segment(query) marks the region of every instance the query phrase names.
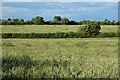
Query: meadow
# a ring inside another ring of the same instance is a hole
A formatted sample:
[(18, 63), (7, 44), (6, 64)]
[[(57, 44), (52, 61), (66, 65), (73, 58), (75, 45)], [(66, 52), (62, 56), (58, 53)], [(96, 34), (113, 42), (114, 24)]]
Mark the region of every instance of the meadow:
[[(63, 32), (76, 32), (80, 26), (84, 26), (82, 25), (25, 25), (21, 26), (17, 25), (3, 25), (2, 29), (2, 33), (48, 33)], [(118, 30), (118, 25), (101, 25), (101, 31), (99, 32), (117, 32)]]
[[(73, 79), (78, 78), (118, 78), (118, 38), (116, 37), (107, 37), (105, 38), (63, 38), (65, 39), (60, 38), (56, 38), (56, 39), (52, 38), (44, 39), (46, 38), (35, 39), (37, 38), (31, 39), (30, 39), (24, 38), (26, 39), (14, 38), (2, 39), (2, 77), (5, 78), (69, 78)], [(84, 25), (25, 25), (21, 26), (17, 25), (2, 25), (4, 26), (0, 26), (1, 32), (4, 33), (47, 33), (66, 32), (77, 32), (78, 28)], [(117, 32), (118, 30), (118, 26), (116, 25), (101, 25), (101, 30), (99, 31), (103, 33), (106, 32)]]
[(116, 38), (76, 38), (78, 39), (73, 38), (71, 39), (4, 39), (2, 40), (3, 54), (2, 52), (3, 58), (3, 78), (8, 77), (8, 78), (12, 77), (17, 78), (43, 78), (41, 77), (48, 78), (117, 78), (118, 76), (118, 50), (118, 39)]

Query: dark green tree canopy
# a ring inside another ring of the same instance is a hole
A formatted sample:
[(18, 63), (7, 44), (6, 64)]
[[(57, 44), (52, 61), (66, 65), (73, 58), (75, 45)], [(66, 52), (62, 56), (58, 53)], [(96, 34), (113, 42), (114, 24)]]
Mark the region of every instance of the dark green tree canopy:
[(72, 25), (76, 25), (78, 23), (76, 21), (72, 20), (68, 22), (70, 23), (68, 24)]
[(35, 16), (37, 17), (32, 18), (32, 20), (31, 20), (17, 19), (19, 18), (14, 19), (10, 18), (6, 19), (1, 19), (1, 23), (0, 24), (3, 25), (24, 25), (22, 24), (28, 25), (32, 24), (39, 25), (45, 25), (43, 24), (50, 25), (85, 25), (90, 23), (94, 23), (92, 22), (96, 23), (96, 22), (100, 25), (120, 25), (120, 21), (114, 21), (116, 20), (111, 21), (107, 19), (106, 19), (103, 21), (88, 20), (84, 20), (80, 21), (70, 20), (67, 18), (61, 18), (61, 16), (54, 16), (53, 20), (45, 21), (44, 21), (43, 17), (39, 16)]
[(11, 21), (11, 18), (8, 18), (8, 21)]
[(65, 18), (62, 19), (62, 24), (69, 24), (69, 19)]
[(61, 17), (59, 16), (54, 16), (54, 21), (61, 21)]
[(61, 20), (62, 20), (60, 16), (54, 16), (54, 18), (51, 23), (54, 25), (54, 24), (57, 25), (55, 24), (60, 25), (61, 24)]
[(36, 18), (32, 18), (33, 23), (39, 25), (40, 24), (44, 24), (44, 22), (43, 17), (39, 16), (34, 17)]

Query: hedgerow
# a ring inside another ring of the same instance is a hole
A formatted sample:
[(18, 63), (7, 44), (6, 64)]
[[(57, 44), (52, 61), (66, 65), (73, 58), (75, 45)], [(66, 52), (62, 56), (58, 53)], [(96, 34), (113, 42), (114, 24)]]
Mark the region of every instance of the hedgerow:
[(83, 33), (73, 32), (65, 32), (67, 33), (63, 32), (57, 32), (55, 33), (4, 33), (0, 34), (2, 35), (2, 38), (87, 38), (100, 37), (118, 37), (119, 36), (118, 33), (112, 32), (104, 33), (100, 33), (97, 35), (91, 35), (87, 33)]

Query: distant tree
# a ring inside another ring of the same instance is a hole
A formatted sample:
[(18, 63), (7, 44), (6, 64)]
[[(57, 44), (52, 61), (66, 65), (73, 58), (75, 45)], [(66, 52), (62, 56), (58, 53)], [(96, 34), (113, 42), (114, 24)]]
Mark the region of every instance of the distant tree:
[(46, 21), (45, 24), (50, 25), (51, 23), (51, 21)]
[(7, 20), (2, 20), (2, 25), (7, 25)]
[(7, 25), (11, 25), (11, 21), (7, 21)]
[(43, 17), (39, 16), (34, 17), (36, 18), (32, 18), (33, 23), (37, 25), (45, 24), (44, 23)]
[(87, 22), (88, 21), (84, 20), (83, 19), (82, 24), (86, 24)]
[(117, 24), (115, 25), (120, 25), (120, 21), (119, 21), (115, 23)]
[(29, 25), (33, 24), (40, 25), (44, 24), (51, 25), (62, 25), (60, 24), (67, 25), (85, 25), (91, 23), (98, 23), (100, 25), (120, 25), (120, 22), (118, 21), (114, 21), (116, 20), (111, 21), (107, 19), (106, 19), (103, 21), (95, 21), (87, 20), (79, 21), (79, 22), (72, 20), (70, 22), (68, 18), (62, 18), (59, 16), (54, 16), (53, 20), (49, 21), (44, 21), (43, 17), (39, 16), (34, 17), (36, 18), (32, 18), (32, 20), (27, 20), (21, 19), (15, 18), (17, 19), (10, 19), (12, 18), (5, 19), (1, 20), (3, 19), (0, 20), (2, 22), (0, 24), (5, 25), (18, 25), (29, 24)]
[(13, 19), (15, 25), (18, 25), (19, 23), (19, 19), (17, 18), (15, 19)]
[(7, 26), (8, 25), (11, 25), (11, 18), (8, 18), (6, 21)]
[(2, 25), (2, 19), (0, 19), (0, 25)]
[(62, 20), (60, 16), (54, 16), (54, 21), (61, 21)]
[(117, 24), (115, 20), (114, 19), (111, 23), (112, 25), (116, 25)]
[(25, 21), (24, 22), (24, 23), (29, 25), (33, 24), (33, 21), (31, 20), (27, 20)]
[(105, 25), (110, 25), (111, 22), (107, 19), (105, 19), (103, 23)]
[(11, 25), (15, 25), (15, 23), (13, 19), (11, 21)]
[(66, 24), (65, 25), (69, 24), (69, 19), (65, 18), (62, 19), (62, 24)]
[(51, 23), (51, 24), (55, 25), (53, 24), (57, 25), (59, 25), (63, 22), (60, 21), (62, 20), (60, 16), (54, 16), (54, 18)]
[(24, 19), (19, 19), (19, 23), (20, 25), (24, 25)]
[(8, 18), (8, 21), (11, 21), (11, 18)]
[(76, 25), (78, 23), (76, 21), (72, 20), (68, 22), (70, 23), (68, 24), (72, 25)]
[(80, 21), (79, 20), (78, 25), (82, 25), (82, 21)]

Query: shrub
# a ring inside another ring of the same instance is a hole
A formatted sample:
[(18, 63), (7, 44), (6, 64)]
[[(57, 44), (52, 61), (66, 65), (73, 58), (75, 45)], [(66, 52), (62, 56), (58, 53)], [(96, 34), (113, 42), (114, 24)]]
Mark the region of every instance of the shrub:
[(98, 35), (101, 28), (99, 24), (97, 23), (88, 23), (88, 24), (79, 28), (78, 31), (80, 33), (88, 35), (86, 36), (91, 36)]
[(101, 33), (96, 37), (118, 37), (119, 36), (118, 33), (110, 32), (108, 33)]

